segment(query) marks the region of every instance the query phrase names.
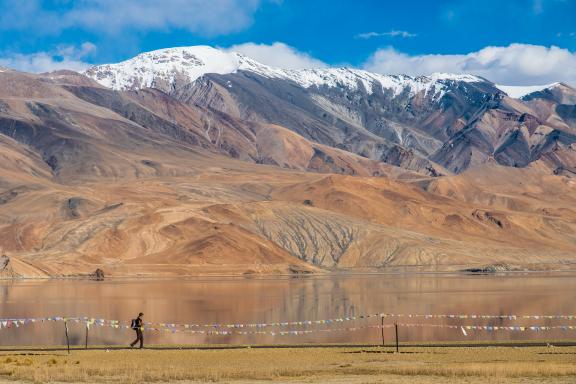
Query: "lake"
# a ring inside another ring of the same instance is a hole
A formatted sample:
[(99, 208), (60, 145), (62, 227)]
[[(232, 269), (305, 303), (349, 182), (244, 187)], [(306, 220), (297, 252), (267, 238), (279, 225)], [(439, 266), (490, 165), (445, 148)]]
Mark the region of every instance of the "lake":
[[(56, 280), (0, 281), (0, 318), (45, 317), (58, 316), (115, 319), (128, 322), (142, 310), (148, 322), (210, 324), (291, 322), (305, 320), (334, 319), (380, 313), (408, 314), (545, 315), (572, 315), (576, 313), (576, 273), (555, 273), (548, 274), (469, 275), (429, 274), (399, 274), (242, 278), (201, 278), (88, 281), (80, 280)], [(379, 317), (332, 323), (251, 329), (243, 331), (267, 331), (308, 330), (313, 332), (295, 335), (247, 334), (217, 335), (145, 331), (146, 343), (216, 343), (220, 344), (299, 343), (328, 342), (381, 343), (381, 334)], [(432, 327), (428, 325), (501, 325), (541, 326), (576, 325), (575, 319), (514, 319), (404, 318), (385, 318), (385, 325), (399, 322), (400, 341), (509, 340), (557, 339), (575, 339), (576, 330), (506, 331), (467, 330), (465, 335), (461, 328)], [(63, 322), (45, 322), (0, 329), (0, 345), (61, 345), (65, 343)], [(90, 344), (128, 344), (134, 337), (132, 330), (93, 326), (89, 332)], [(69, 323), (71, 344), (84, 344), (85, 328), (83, 324)], [(384, 336), (387, 343), (394, 341), (394, 328), (385, 328)], [(403, 324), (427, 324), (421, 327), (408, 327)], [(354, 330), (332, 331), (343, 328), (358, 328)]]

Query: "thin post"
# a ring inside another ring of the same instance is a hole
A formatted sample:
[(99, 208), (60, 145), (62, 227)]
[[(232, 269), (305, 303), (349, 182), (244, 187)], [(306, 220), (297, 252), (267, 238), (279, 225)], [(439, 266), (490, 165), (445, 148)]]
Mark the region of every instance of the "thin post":
[(86, 322), (85, 337), (85, 349), (88, 349), (88, 337), (89, 327), (88, 322)]
[(68, 354), (70, 354), (70, 345), (69, 338), (68, 325), (66, 320), (65, 322), (65, 337), (66, 335), (67, 346)]
[(398, 329), (398, 325), (399, 324), (395, 323), (395, 327), (396, 343), (396, 352), (399, 352), (399, 346)]
[(385, 345), (384, 330), (384, 318), (385, 317), (381, 316), (381, 331), (382, 347), (386, 346)]

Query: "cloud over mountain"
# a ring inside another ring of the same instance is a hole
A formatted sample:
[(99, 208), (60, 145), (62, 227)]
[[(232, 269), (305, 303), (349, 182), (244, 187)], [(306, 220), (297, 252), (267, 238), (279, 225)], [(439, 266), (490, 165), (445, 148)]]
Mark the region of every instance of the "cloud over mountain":
[[(437, 72), (478, 75), (496, 83), (510, 85), (538, 85), (556, 82), (564, 82), (573, 86), (576, 85), (576, 53), (564, 48), (514, 43), (507, 46), (490, 46), (465, 54), (434, 54), (412, 55), (399, 51), (392, 46), (375, 51), (360, 67), (369, 71), (384, 74), (428, 75)], [(77, 47), (70, 45), (62, 45), (53, 50), (27, 54), (7, 52), (0, 56), (0, 65), (30, 72), (44, 72), (59, 69), (83, 70), (90, 66), (86, 63), (96, 49), (93, 43), (86, 42)], [(287, 69), (325, 68), (331, 65), (307, 53), (281, 42), (275, 42), (271, 44), (262, 44), (249, 42), (230, 46), (225, 50), (238, 52), (269, 66)]]
[(549, 47), (525, 44), (513, 44), (503, 47), (489, 46), (475, 52), (464, 54), (445, 55), (441, 54), (409, 55), (401, 52), (391, 47), (377, 50), (363, 65), (366, 70), (381, 73), (405, 73), (413, 75), (426, 75), (434, 72), (467, 73), (481, 76), (497, 83), (520, 85), (544, 84), (558, 81), (562, 81), (573, 85), (576, 84), (576, 53), (554, 46)]
[(329, 65), (319, 60), (306, 53), (301, 52), (296, 49), (281, 42), (276, 42), (270, 45), (251, 43), (246, 43), (232, 46), (227, 50), (237, 52), (254, 59), (264, 64), (279, 68), (288, 69), (325, 68)]
[(71, 45), (62, 45), (51, 51), (44, 51), (27, 54), (7, 52), (0, 57), (0, 66), (8, 67), (22, 71), (36, 73), (49, 72), (57, 70), (66, 69), (77, 71), (81, 71), (86, 69), (92, 65), (87, 63), (86, 64), (85, 59), (94, 53), (98, 49), (92, 42), (84, 42), (78, 47)]

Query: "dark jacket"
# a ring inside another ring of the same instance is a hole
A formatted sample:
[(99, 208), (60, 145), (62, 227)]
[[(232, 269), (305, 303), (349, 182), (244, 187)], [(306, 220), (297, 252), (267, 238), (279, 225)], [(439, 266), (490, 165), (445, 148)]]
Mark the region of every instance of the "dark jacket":
[(138, 329), (142, 328), (143, 324), (143, 322), (141, 318), (139, 317), (135, 319), (135, 325), (134, 329)]

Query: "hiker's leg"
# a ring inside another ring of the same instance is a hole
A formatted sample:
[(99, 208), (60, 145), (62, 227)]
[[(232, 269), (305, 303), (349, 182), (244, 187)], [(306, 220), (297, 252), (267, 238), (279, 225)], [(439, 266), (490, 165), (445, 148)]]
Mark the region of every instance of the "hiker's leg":
[(132, 348), (139, 340), (139, 334), (137, 330), (136, 333), (136, 338), (130, 345)]
[(143, 334), (142, 330), (139, 330), (139, 334), (138, 336), (140, 340), (140, 348), (143, 348), (143, 342), (144, 344), (143, 338)]

